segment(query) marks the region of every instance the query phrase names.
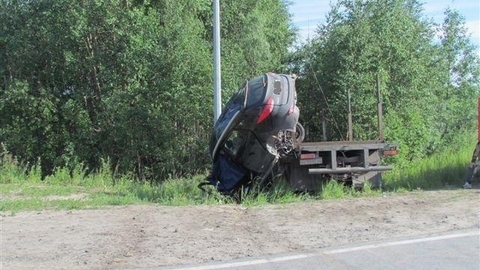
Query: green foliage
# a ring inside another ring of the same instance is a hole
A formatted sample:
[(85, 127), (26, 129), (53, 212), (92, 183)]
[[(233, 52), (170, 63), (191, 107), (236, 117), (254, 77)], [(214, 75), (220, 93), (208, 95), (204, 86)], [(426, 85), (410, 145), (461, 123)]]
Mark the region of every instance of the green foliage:
[(47, 208), (62, 209), (94, 208), (106, 205), (122, 205), (148, 203), (156, 203), (168, 205), (214, 204), (228, 201), (215, 191), (204, 193), (196, 186), (206, 178), (203, 174), (192, 178), (171, 179), (159, 184), (140, 183), (131, 177), (123, 176), (112, 181), (113, 173), (108, 162), (104, 161), (102, 167), (94, 173), (85, 174), (80, 168), (75, 168), (72, 172), (64, 168), (55, 169), (54, 173), (42, 179), (36, 166), (28, 168), (17, 161), (9, 154), (3, 154), (0, 168), (0, 211), (42, 210)]
[(343, 183), (334, 181), (332, 180), (333, 181), (329, 181), (324, 185), (322, 187), (321, 196), (319, 196), (323, 199), (334, 199), (343, 198), (345, 195), (345, 188)]
[[(176, 189), (199, 195), (177, 180), (206, 171), (210, 166), (207, 147), (212, 125), (212, 16), (212, 2), (207, 0), (187, 1), (88, 0), (84, 1), (46, 0), (30, 1), (0, 0), (0, 141), (3, 151), (12, 155), (2, 155), (2, 184), (43, 179), (47, 184), (107, 187), (126, 185), (137, 191), (142, 200), (170, 202), (182, 194), (175, 194)], [(222, 73), (223, 96), (225, 101), (246, 79), (268, 71), (283, 72), (289, 70), (298, 74), (297, 86), (301, 120), (305, 126), (309, 140), (321, 140), (322, 120), (328, 124), (328, 139), (344, 140), (347, 129), (347, 91), (351, 93), (355, 139), (377, 139), (376, 84), (380, 87), (384, 109), (385, 139), (400, 144), (401, 154), (388, 160), (402, 168), (463, 143), (461, 137), (474, 131), (476, 104), (480, 83), (479, 59), (466, 31), (464, 20), (457, 11), (446, 9), (444, 23), (435, 25), (423, 17), (421, 2), (414, 0), (338, 0), (328, 14), (327, 23), (318, 27), (318, 36), (293, 53), (289, 53), (295, 37), (286, 1), (276, 0), (221, 1)], [(261, 200), (270, 202), (290, 197), (287, 191), (277, 190)], [(167, 184), (163, 189), (145, 192), (163, 180)], [(132, 178), (137, 182), (134, 187), (129, 186)], [(191, 202), (192, 198), (183, 198), (183, 203)], [(442, 33), (438, 40), (434, 33)]]
[(471, 156), (476, 144), (474, 138), (470, 135), (464, 136), (457, 141), (461, 142), (458, 147), (452, 147), (446, 150), (432, 155), (426, 158), (416, 161), (414, 166), (410, 163), (398, 163), (391, 172), (385, 173), (383, 178), (384, 184), (384, 189), (389, 190), (400, 190), (431, 189), (442, 188), (450, 186), (459, 186), (463, 183), (468, 163), (471, 159)]
[[(447, 9), (445, 22), (439, 26), (432, 24), (422, 14), (422, 4), (415, 0), (345, 0), (337, 2), (328, 15), (326, 24), (319, 26), (318, 36), (299, 50), (293, 60), (295, 64), (293, 71), (300, 75), (297, 84), (302, 121), (311, 140), (321, 140), (321, 123), (325, 120), (328, 128), (327, 137), (334, 140), (345, 140), (347, 131), (347, 92), (351, 91), (351, 97), (354, 127), (354, 138), (359, 140), (377, 139), (377, 121), (376, 112), (377, 104), (376, 89), (378, 84), (382, 97), (384, 117), (384, 133), (387, 141), (396, 142), (400, 145), (401, 153), (394, 161), (407, 162), (421, 159), (460, 143), (458, 138), (474, 130), (476, 106), (475, 102), (479, 93), (479, 59), (467, 35), (464, 20), (457, 12)], [(434, 33), (443, 33), (438, 42)]]
[(295, 34), (291, 26), (290, 16), (285, 1), (269, 0), (249, 0), (245, 1), (221, 1), (221, 20), (222, 56), (222, 92), (224, 97), (229, 97), (242, 84), (248, 79), (268, 71), (279, 72), (285, 70), (286, 60), (289, 47), (293, 44)]
[[(190, 178), (170, 179), (160, 184), (143, 183), (136, 181), (131, 177), (123, 176), (112, 181), (112, 174), (108, 161), (104, 161), (101, 169), (95, 173), (85, 174), (77, 167), (72, 174), (61, 168), (43, 180), (37, 166), (32, 166), (28, 169), (9, 154), (5, 153), (2, 157), (0, 167), (0, 211), (15, 212), (26, 210), (59, 209), (74, 209), (95, 208), (107, 205), (123, 205), (153, 203), (169, 205), (215, 204), (236, 203), (232, 199), (221, 196), (214, 188), (205, 193), (196, 186), (205, 180), (205, 175), (200, 175)], [(431, 157), (420, 162), (415, 166), (408, 164), (396, 166), (393, 171), (385, 174), (383, 190), (374, 190), (367, 182), (361, 190), (346, 186), (342, 183), (333, 181), (327, 182), (318, 194), (295, 194), (285, 182), (278, 182), (267, 192), (258, 192), (254, 190), (243, 196), (242, 204), (247, 207), (274, 203), (288, 203), (316, 199), (333, 199), (378, 196), (383, 192), (404, 192), (420, 189), (431, 189), (461, 186), (467, 163), (471, 156), (471, 151), (475, 144), (474, 140), (470, 137), (464, 137), (466, 146), (461, 149), (451, 149), (441, 154), (436, 154)]]
[[(212, 101), (212, 2), (203, 0), (182, 2), (174, 1), (89, 0), (85, 1), (47, 0), (31, 1), (1, 0), (0, 12), (0, 141), (8, 146), (9, 151), (22, 162), (35, 165), (39, 159), (43, 177), (67, 172), (79, 167), (88, 172), (94, 172), (102, 166), (102, 160), (108, 159), (113, 172), (117, 174), (132, 174), (143, 182), (151, 182), (203, 172), (211, 165), (206, 152), (211, 129), (213, 110)], [(238, 1), (222, 2), (222, 45), (225, 97), (229, 96), (245, 78), (282, 67), (284, 56), (293, 39), (288, 12), (284, 3), (278, 0)]]
[(360, 189), (359, 187), (345, 185), (343, 182), (339, 182), (331, 180), (323, 184), (321, 190), (317, 196), (321, 199), (328, 200), (335, 199), (348, 198), (365, 197), (369, 197), (378, 196), (381, 194), (382, 190), (377, 189), (373, 189), (370, 182), (365, 182)]
[(17, 182), (20, 179), (22, 179), (25, 172), (21, 168), (17, 159), (4, 150), (0, 155), (1, 159), (1, 173), (0, 183), (3, 184), (8, 184), (13, 182)]
[(252, 206), (268, 204), (289, 203), (301, 201), (310, 198), (310, 196), (306, 194), (296, 194), (285, 181), (279, 180), (272, 186), (266, 190), (259, 190), (257, 186), (253, 188), (246, 194), (242, 194), (242, 199), (241, 204), (247, 206)]

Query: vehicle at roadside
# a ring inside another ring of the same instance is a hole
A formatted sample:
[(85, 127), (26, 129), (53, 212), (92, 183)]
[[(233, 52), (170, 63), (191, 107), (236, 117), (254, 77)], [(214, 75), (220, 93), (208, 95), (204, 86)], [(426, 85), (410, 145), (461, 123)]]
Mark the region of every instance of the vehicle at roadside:
[[(382, 124), (382, 112), (379, 88), (377, 91), (378, 102), (379, 136), (376, 140), (354, 141), (351, 135), (347, 141), (333, 141), (303, 142), (305, 138), (305, 130), (299, 122), (300, 111), (296, 103), (295, 75), (267, 73), (247, 81), (229, 100), (215, 124), (209, 146), (209, 150), (213, 165), (212, 170), (207, 182), (200, 185), (211, 184), (222, 194), (237, 196), (239, 191), (245, 193), (253, 186), (263, 189), (279, 179), (285, 179), (294, 191), (307, 192), (320, 190), (325, 181), (336, 180), (360, 188), (368, 181), (375, 189), (381, 187), (381, 173), (392, 169), (392, 166), (382, 164), (382, 157), (398, 154), (398, 146), (387, 142), (383, 139)], [(352, 134), (351, 120), (348, 124), (349, 133)]]
[(228, 194), (242, 186), (248, 188), (254, 181), (264, 186), (271, 177), (272, 171), (280, 158), (293, 152), (296, 146), (303, 138), (303, 129), (298, 122), (300, 112), (296, 104), (295, 75), (267, 73), (247, 81), (229, 100), (214, 126), (209, 149), (213, 164), (213, 169), (208, 182), (215, 186), (220, 192)]

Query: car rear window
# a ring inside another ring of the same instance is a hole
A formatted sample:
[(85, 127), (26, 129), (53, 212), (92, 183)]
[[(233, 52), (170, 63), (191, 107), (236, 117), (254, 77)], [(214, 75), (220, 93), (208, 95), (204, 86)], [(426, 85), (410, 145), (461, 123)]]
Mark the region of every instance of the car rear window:
[[(247, 101), (247, 108), (255, 108), (259, 106), (263, 105), (264, 100), (265, 98), (267, 86), (268, 84), (266, 75), (262, 75), (264, 76), (259, 76), (254, 78), (249, 81), (248, 80)], [(245, 94), (245, 89), (244, 91), (244, 96)]]

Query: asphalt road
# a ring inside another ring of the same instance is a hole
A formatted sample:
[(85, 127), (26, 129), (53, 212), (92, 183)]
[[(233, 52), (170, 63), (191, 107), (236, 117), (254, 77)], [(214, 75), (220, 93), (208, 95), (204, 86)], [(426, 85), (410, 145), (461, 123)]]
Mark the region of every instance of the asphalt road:
[(299, 269), (303, 270), (316, 269), (326, 269), (335, 270), (354, 269), (387, 270), (392, 269), (427, 270), (449, 270), (453, 269), (462, 270), (480, 270), (480, 230), (475, 231), (459, 232), (434, 236), (427, 236), (420, 238), (413, 238), (335, 247), (307, 253), (285, 254), (247, 260), (238, 260), (220, 263), (169, 267), (148, 268), (148, 269), (203, 270), (248, 270), (282, 270)]

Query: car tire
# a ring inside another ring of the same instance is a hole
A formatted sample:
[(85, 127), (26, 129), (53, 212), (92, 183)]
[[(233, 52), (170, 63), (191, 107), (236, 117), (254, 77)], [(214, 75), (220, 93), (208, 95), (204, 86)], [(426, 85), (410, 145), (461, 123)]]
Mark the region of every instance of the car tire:
[(305, 137), (305, 130), (303, 126), (298, 122), (296, 125), (295, 132), (295, 138), (298, 143), (304, 142), (303, 141)]

